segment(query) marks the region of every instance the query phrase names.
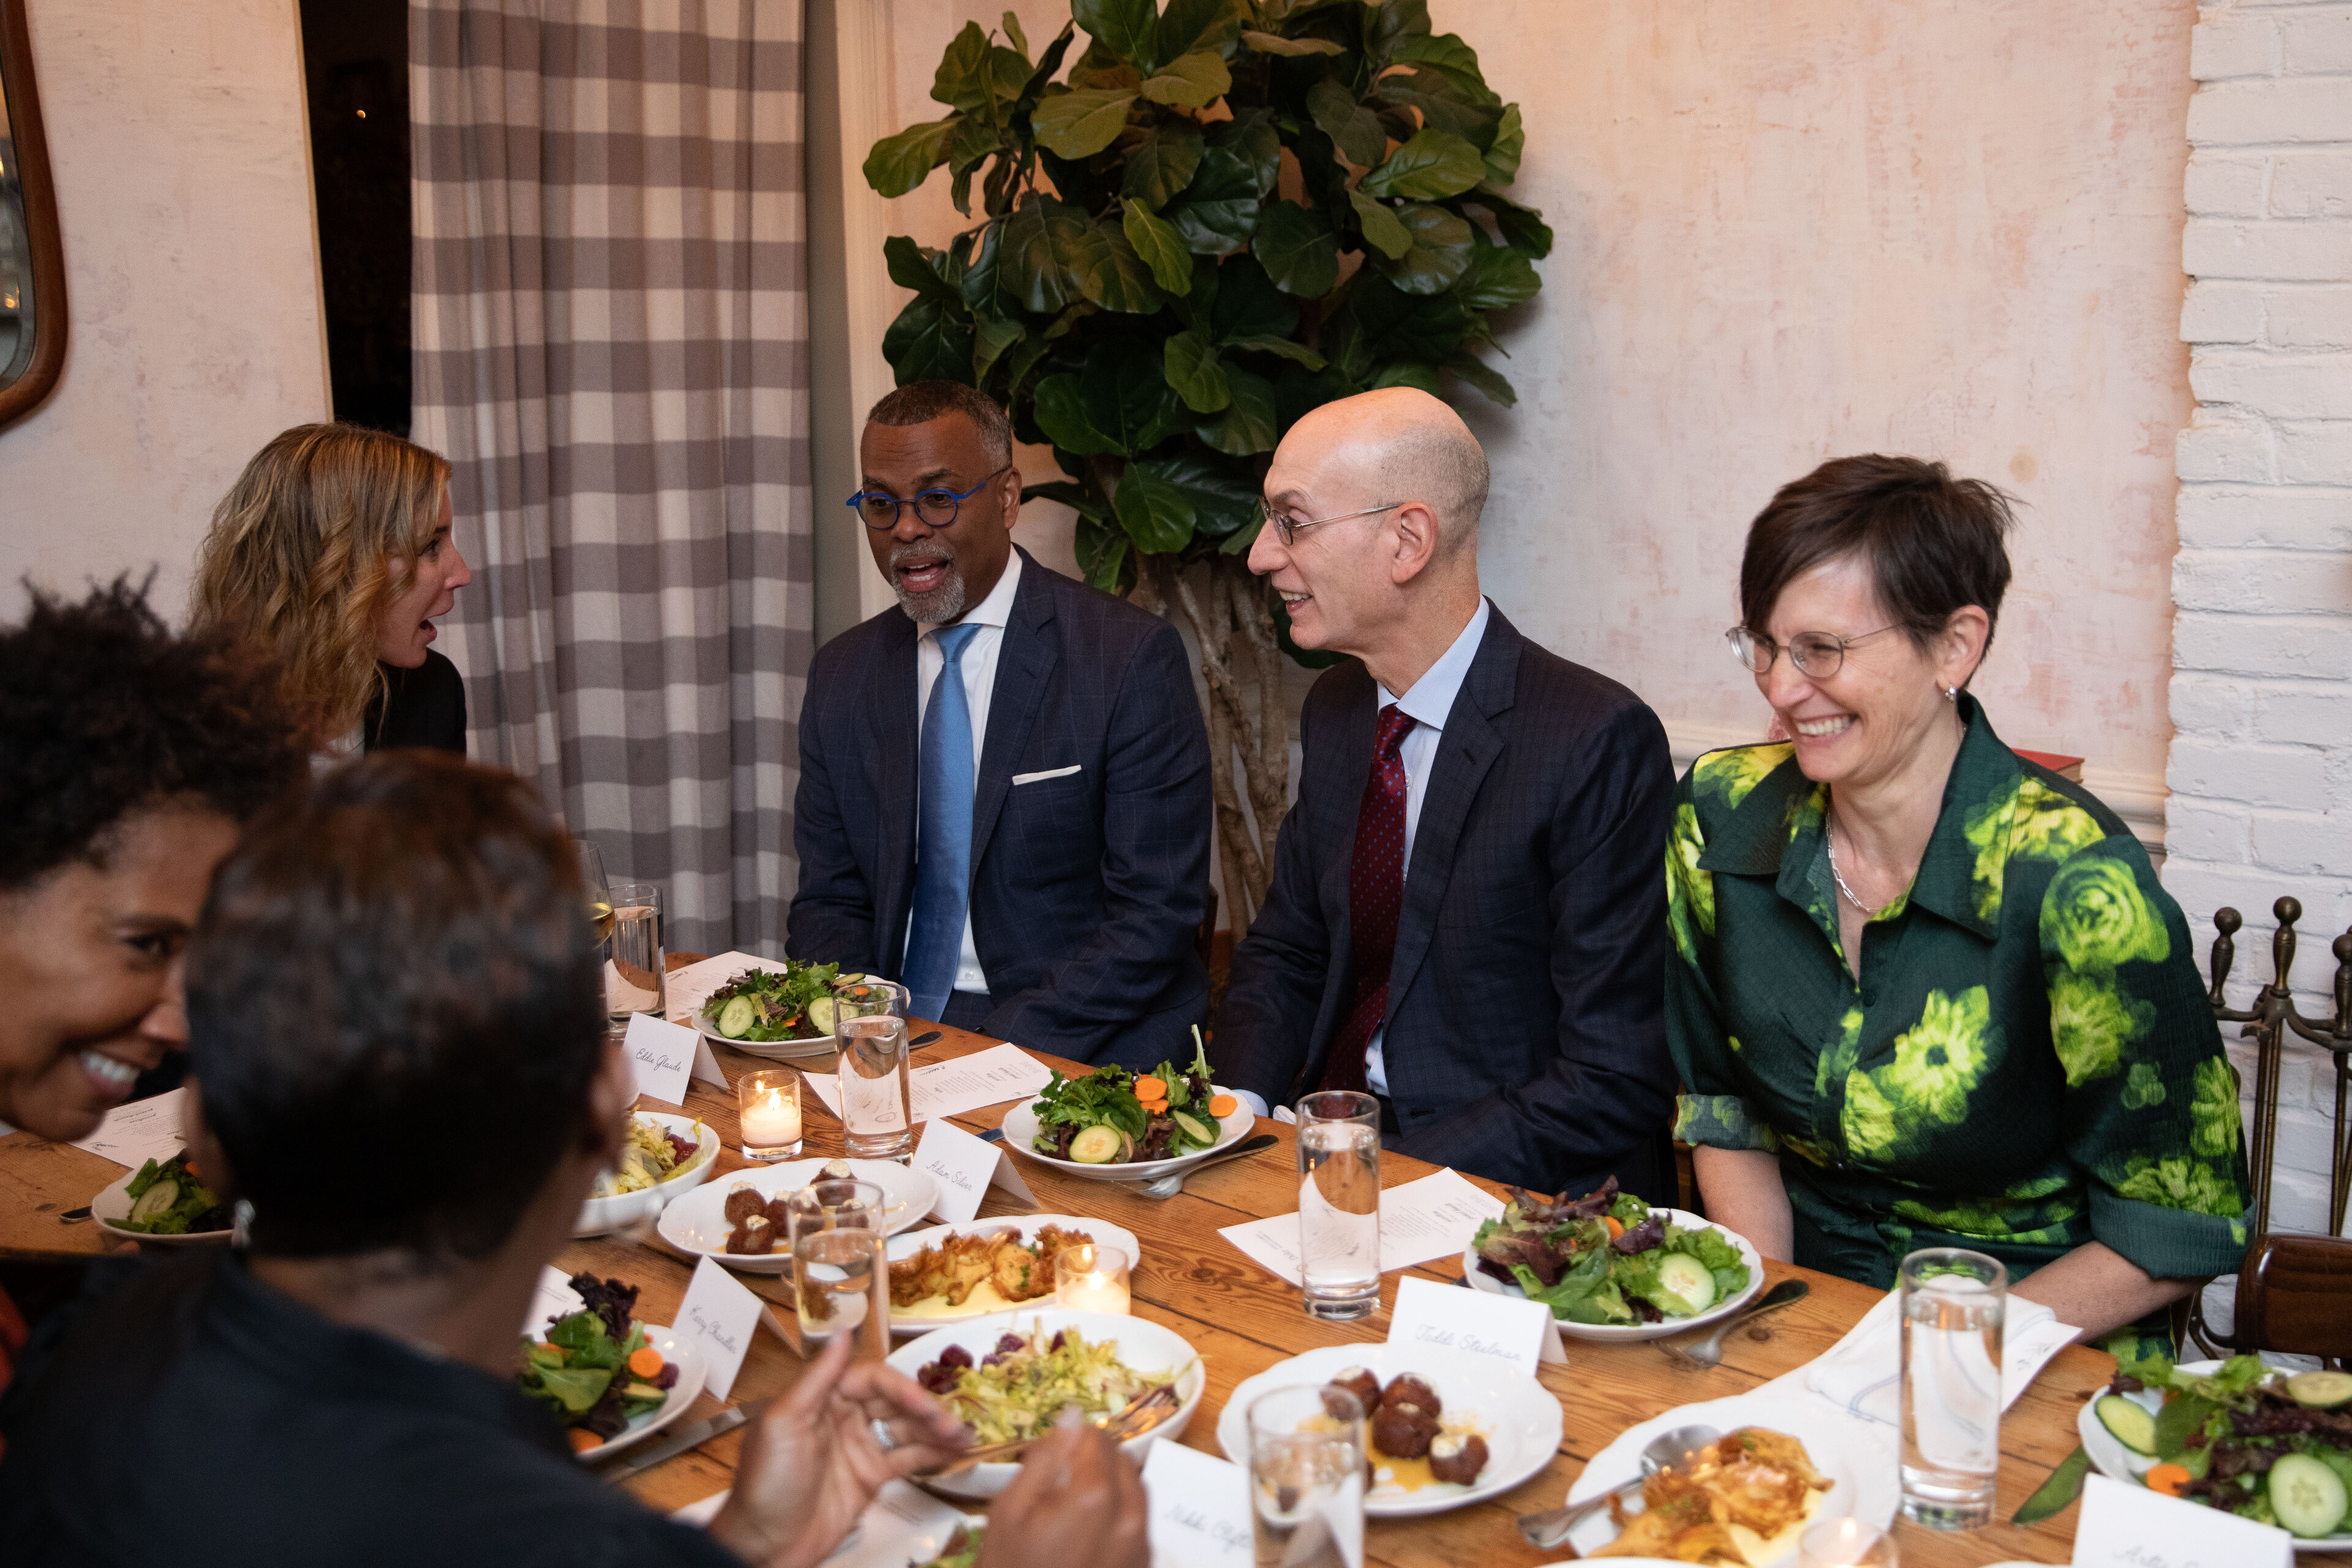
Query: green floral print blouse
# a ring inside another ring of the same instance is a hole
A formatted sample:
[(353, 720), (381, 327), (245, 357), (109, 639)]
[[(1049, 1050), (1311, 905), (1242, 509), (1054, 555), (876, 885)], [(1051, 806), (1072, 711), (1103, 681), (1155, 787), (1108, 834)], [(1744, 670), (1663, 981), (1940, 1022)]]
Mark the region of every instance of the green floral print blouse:
[(1667, 1036), (1682, 1080), (1676, 1136), (1695, 1145), (1777, 1152), (1794, 1215), (1797, 1262), (1886, 1289), (1903, 1255), (1924, 1246), (1963, 1246), (2000, 1258), (2017, 1278), (2095, 1238), (2158, 1278), (2221, 1275), (2237, 1268), (2250, 1223), (2238, 1099), (2180, 909), (2159, 887), (2144, 849), (2113, 814), (2082, 788), (2019, 758), (2000, 742), (1972, 699), (1959, 698), (1967, 730), (1913, 886), (1864, 927), (1859, 984), (1843, 958), (1824, 827), (1827, 791), (1804, 777), (1788, 744), (1746, 746), (1703, 755), (1681, 781), (1667, 853), (1670, 925), (1678, 960), (1668, 963)]

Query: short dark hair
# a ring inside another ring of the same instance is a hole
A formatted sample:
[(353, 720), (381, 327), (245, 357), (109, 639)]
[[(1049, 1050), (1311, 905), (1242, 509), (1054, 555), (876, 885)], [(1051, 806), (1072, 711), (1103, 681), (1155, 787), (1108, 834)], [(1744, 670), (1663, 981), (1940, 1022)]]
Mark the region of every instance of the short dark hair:
[(173, 635), (146, 602), (150, 579), (136, 588), (123, 576), (71, 605), (26, 584), (31, 608), (21, 625), (0, 629), (0, 890), (22, 889), (68, 861), (104, 862), (115, 827), (142, 810), (190, 799), (240, 824), (301, 781), (308, 765), (293, 718), (279, 697), (274, 670), (223, 634)]
[(520, 778), (436, 753), (394, 750), (330, 773), (301, 804), (250, 829), (218, 873), (188, 961), (187, 1013), (202, 1116), (226, 1160), (228, 1186), (253, 1205), (251, 1241), (257, 1253), (316, 1258), (401, 1248), (427, 1262), (481, 1258), (500, 1247), (583, 1125), (605, 1032), (598, 960), (572, 844)]
[(1780, 489), (1750, 525), (1738, 583), (1742, 615), (1748, 627), (1761, 630), (1788, 584), (1824, 562), (1853, 555), (1869, 565), (1878, 599), (1892, 619), (1923, 649), (1944, 629), (1952, 612), (1970, 605), (1981, 607), (1994, 626), (2012, 572), (2003, 540), (2015, 524), (2011, 499), (1981, 479), (1954, 479), (1944, 463), (1876, 454), (1834, 458)]
[(914, 382), (898, 387), (877, 401), (867, 416), (867, 423), (897, 427), (922, 425), (952, 413), (961, 413), (972, 419), (989, 461), (1000, 468), (1013, 461), (1013, 431), (1006, 411), (985, 394), (969, 385), (943, 380)]

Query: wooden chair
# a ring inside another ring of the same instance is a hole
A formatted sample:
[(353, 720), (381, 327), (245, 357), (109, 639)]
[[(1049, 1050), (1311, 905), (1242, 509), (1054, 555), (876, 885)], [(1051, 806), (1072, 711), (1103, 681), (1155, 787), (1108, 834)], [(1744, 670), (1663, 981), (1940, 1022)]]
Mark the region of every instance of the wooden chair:
[(2234, 1326), (2229, 1336), (2217, 1336), (2206, 1326), (2203, 1336), (2221, 1348), (2247, 1352), (2262, 1350), (2317, 1357), (2332, 1369), (2344, 1370), (2352, 1358), (2352, 1239), (2301, 1233), (2273, 1233), (2261, 1238), (2246, 1254), (2238, 1279)]

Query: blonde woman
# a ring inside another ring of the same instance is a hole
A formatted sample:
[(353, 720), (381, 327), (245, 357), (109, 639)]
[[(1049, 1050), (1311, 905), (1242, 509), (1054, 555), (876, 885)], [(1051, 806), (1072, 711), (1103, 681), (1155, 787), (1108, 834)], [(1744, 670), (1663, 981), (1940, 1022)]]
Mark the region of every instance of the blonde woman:
[(312, 752), (332, 754), (404, 745), (465, 752), (466, 710), (462, 681), (451, 661), (431, 649), (436, 618), (447, 614), (472, 574), (452, 542), (447, 460), (395, 436), (348, 424), (299, 426), (275, 437), (249, 463), (216, 510), (199, 559), (193, 606), (198, 626), (223, 626), (268, 649), (282, 668), (288, 705), (301, 716)]

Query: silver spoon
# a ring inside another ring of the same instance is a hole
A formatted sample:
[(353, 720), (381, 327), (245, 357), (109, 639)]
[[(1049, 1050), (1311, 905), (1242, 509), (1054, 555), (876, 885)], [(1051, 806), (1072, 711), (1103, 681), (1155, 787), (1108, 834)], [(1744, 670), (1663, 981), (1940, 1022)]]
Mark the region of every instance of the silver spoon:
[(1184, 1170), (1151, 1181), (1121, 1184), (1149, 1198), (1164, 1200), (1181, 1194), (1187, 1178), (1215, 1164), (1257, 1152), (1275, 1145), (1279, 1141), (1272, 1134), (1260, 1134), (1216, 1153)]
[(1583, 1502), (1518, 1518), (1518, 1528), (1530, 1545), (1548, 1551), (1562, 1544), (1576, 1527), (1612, 1500), (1638, 1487), (1643, 1479), (1663, 1470), (1684, 1468), (1695, 1463), (1699, 1452), (1718, 1440), (1721, 1432), (1711, 1426), (1697, 1425), (1669, 1430), (1650, 1440), (1641, 1455), (1641, 1474)]

